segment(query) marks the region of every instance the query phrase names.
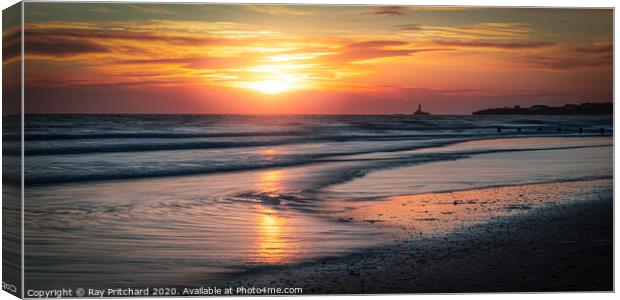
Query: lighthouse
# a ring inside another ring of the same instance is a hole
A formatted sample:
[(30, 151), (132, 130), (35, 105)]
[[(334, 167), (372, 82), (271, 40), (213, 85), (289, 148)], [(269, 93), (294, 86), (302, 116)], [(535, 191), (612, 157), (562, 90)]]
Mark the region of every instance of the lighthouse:
[(426, 112), (425, 113), (422, 109), (422, 107), (421, 103), (419, 103), (418, 110), (414, 112), (414, 115), (430, 115), (430, 113)]

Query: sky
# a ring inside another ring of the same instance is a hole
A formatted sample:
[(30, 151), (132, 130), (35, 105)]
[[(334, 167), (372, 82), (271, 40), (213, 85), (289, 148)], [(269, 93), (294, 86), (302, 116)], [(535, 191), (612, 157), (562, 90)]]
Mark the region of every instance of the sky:
[[(448, 7), (259, 5), (80, 3), (25, 3), (25, 111), (33, 113), (151, 113), (240, 114), (379, 114), (412, 113), (421, 102), (424, 110), (436, 114), (468, 114), (482, 108), (537, 104), (558, 105), (587, 102), (608, 102), (613, 100), (612, 10)], [(4, 60), (5, 65), (16, 61)]]

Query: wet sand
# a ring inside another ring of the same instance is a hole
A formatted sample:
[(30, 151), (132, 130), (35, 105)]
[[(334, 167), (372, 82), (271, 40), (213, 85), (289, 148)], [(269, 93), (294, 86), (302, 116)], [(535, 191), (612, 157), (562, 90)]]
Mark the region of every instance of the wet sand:
[[(394, 232), (405, 231), (409, 237), (396, 239), (391, 243), (342, 257), (325, 259), (294, 266), (267, 267), (227, 278), (217, 282), (217, 286), (302, 287), (305, 293), (400, 293), (503, 292), (602, 291), (611, 291), (613, 287), (613, 208), (611, 180), (598, 180), (503, 187), (465, 191), (452, 202), (454, 213), (420, 218), (418, 209), (396, 210), (391, 208), (408, 202), (423, 205), (422, 198), (400, 197), (362, 207), (349, 213), (353, 221), (367, 222), (369, 216), (381, 214), (381, 222), (370, 222), (371, 226), (394, 227)], [(505, 205), (489, 206), (483, 203), (487, 210), (498, 212), (497, 216), (489, 217), (466, 211), (481, 208), (481, 203), (467, 203), (467, 197), (475, 194), (479, 199), (494, 198), (501, 203), (503, 198), (514, 197), (506, 205), (512, 205), (516, 202), (526, 202), (513, 213), (506, 213)], [(441, 216), (460, 216), (471, 221), (447, 228), (426, 225), (429, 221), (441, 225)], [(535, 192), (519, 194), (519, 189)], [(427, 228), (444, 228), (439, 231)]]

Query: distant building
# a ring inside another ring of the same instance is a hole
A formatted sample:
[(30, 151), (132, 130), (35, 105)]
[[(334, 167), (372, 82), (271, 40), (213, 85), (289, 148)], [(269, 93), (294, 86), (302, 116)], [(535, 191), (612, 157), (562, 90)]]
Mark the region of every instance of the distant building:
[(414, 112), (414, 115), (430, 115), (430, 113), (426, 112), (425, 113), (422, 109), (422, 107), (421, 103), (419, 103), (418, 110)]
[(546, 105), (532, 105), (530, 109), (534, 111), (538, 111), (547, 109), (550, 107)]
[(606, 103), (592, 103), (572, 104), (568, 104), (559, 107), (555, 107), (544, 105), (534, 105), (528, 108), (523, 108), (519, 106), (515, 106), (512, 108), (493, 108), (477, 111), (472, 114), (477, 115), (613, 115), (613, 103), (608, 102)]

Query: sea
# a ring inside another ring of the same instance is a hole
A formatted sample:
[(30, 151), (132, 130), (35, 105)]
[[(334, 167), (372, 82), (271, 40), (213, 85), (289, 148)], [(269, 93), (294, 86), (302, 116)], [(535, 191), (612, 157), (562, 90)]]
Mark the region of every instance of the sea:
[[(389, 197), (517, 184), (605, 178), (613, 177), (613, 116), (517, 116), (307, 115), (26, 115), (24, 133), (25, 268), (26, 288), (204, 286), (219, 279), (266, 267), (285, 266), (345, 255), (402, 238), (389, 229), (364, 222), (351, 222), (337, 217), (342, 213)], [(17, 162), (21, 156), (19, 127), (4, 127), (3, 146), (4, 159)], [(18, 164), (11, 164), (4, 172), (5, 183), (20, 183)]]

